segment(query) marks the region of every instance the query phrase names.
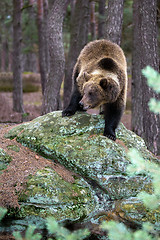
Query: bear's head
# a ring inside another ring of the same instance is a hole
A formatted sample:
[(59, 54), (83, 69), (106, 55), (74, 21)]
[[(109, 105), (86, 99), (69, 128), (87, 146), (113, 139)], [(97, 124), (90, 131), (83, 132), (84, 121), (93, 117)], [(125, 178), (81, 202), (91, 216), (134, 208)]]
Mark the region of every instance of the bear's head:
[(103, 104), (108, 103), (115, 102), (117, 99), (120, 93), (120, 88), (118, 80), (116, 76), (112, 74), (108, 74), (107, 78), (99, 74), (89, 74), (85, 72), (84, 75), (85, 81), (83, 85), (83, 96), (80, 102), (80, 103), (86, 111), (88, 109), (97, 107)]

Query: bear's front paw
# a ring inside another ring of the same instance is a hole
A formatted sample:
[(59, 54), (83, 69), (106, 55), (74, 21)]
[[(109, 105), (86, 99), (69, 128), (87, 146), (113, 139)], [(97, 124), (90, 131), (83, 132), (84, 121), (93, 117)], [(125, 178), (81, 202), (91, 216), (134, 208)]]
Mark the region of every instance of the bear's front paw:
[(114, 141), (116, 141), (116, 136), (111, 135), (107, 135), (105, 136)]
[(112, 131), (104, 131), (104, 136), (105, 136), (114, 141), (116, 141), (116, 136), (114, 132)]
[(69, 109), (65, 109), (62, 113), (62, 117), (69, 116), (71, 116), (75, 114), (75, 112), (73, 110)]

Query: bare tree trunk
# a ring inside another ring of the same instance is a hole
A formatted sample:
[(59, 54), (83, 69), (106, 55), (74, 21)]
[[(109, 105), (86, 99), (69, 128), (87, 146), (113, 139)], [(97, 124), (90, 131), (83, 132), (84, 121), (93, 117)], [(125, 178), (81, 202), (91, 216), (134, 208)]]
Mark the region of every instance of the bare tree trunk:
[(96, 26), (95, 11), (95, 1), (91, 1), (90, 4), (90, 21), (91, 35), (92, 40), (95, 40), (96, 38)]
[(23, 54), (22, 56), (23, 60), (22, 69), (22, 73), (23, 71), (28, 72), (40, 72), (38, 71), (39, 69), (37, 67), (37, 54), (35, 52), (31, 52), (31, 51), (26, 54)]
[(71, 4), (70, 2), (71, 8), (71, 19), (73, 19), (73, 17), (75, 9), (76, 0), (71, 0)]
[[(37, 58), (38, 60), (37, 52), (33, 46), (34, 42), (33, 43), (31, 32), (28, 32), (28, 35), (26, 32), (25, 35), (23, 37), (24, 40), (23, 45), (23, 49), (28, 48), (28, 47), (30, 48), (26, 51), (22, 53), (22, 58), (23, 62), (22, 67), (22, 73), (23, 71), (28, 72), (40, 72), (37, 70), (39, 70), (37, 66)], [(33, 0), (28, 0), (29, 2), (29, 7), (25, 9), (25, 5), (24, 8), (24, 15), (26, 15), (28, 20), (26, 21), (25, 19), (25, 28), (29, 29), (32, 22), (35, 22), (36, 14), (35, 9), (37, 5), (37, 1)], [(29, 44), (27, 38), (30, 38), (31, 40), (31, 42)]]
[(50, 68), (48, 77), (45, 88), (43, 101), (42, 108), (42, 113), (44, 114), (49, 112), (54, 111), (59, 109), (59, 104), (60, 96), (59, 98), (61, 84), (64, 76), (64, 69), (65, 61), (64, 54), (63, 41), (62, 30), (64, 14), (66, 7), (67, 0), (54, 0), (52, 6), (49, 16), (48, 21), (48, 41), (49, 45), (50, 63)]
[(99, 9), (98, 24), (98, 39), (104, 38), (105, 18), (105, 10), (106, 0), (99, 0)]
[(108, 3), (107, 14), (105, 30), (105, 37), (107, 40), (111, 40), (111, 41), (120, 45), (121, 41), (122, 24), (123, 22), (123, 10), (124, 0), (109, 0)]
[(24, 112), (23, 103), (23, 96), (22, 77), (22, 68), (21, 63), (22, 59), (21, 58), (21, 47), (22, 39), (21, 20), (21, 1), (13, 0), (13, 109), (14, 111), (23, 113)]
[(156, 22), (157, 16), (157, 0), (134, 0), (133, 10), (134, 30), (133, 52), (132, 83), (132, 129), (139, 135), (144, 138), (149, 149), (156, 154), (160, 154), (160, 116), (149, 111), (148, 102), (151, 97), (158, 97), (148, 86), (146, 80), (144, 76), (142, 76), (141, 70), (148, 65), (152, 66), (155, 70), (159, 70), (158, 58), (157, 35), (157, 26)]
[(73, 86), (72, 80), (72, 76), (73, 68), (76, 62), (78, 56), (81, 50), (86, 44), (88, 41), (89, 18), (89, 0), (80, 0), (82, 1), (77, 0), (75, 5), (75, 9), (72, 20), (71, 21), (71, 32), (70, 43), (70, 47), (66, 63), (65, 71), (64, 88), (63, 103), (63, 108), (67, 107), (69, 103), (72, 90), (72, 84)]
[(9, 54), (9, 58), (8, 62), (9, 60), (8, 65), (8, 71), (11, 72), (12, 72), (13, 66), (12, 68), (13, 64), (12, 61), (13, 63), (13, 54), (10, 49)]
[(50, 64), (49, 53), (48, 41), (47, 34), (47, 28), (46, 28), (48, 20), (49, 6), (48, 0), (43, 0), (44, 17), (43, 21), (44, 31), (44, 33), (45, 37), (46, 35), (45, 48), (45, 58), (46, 62), (45, 66), (46, 68), (46, 72), (47, 74), (50, 68)]
[(6, 65), (7, 51), (7, 43), (5, 39), (2, 43), (1, 56), (1, 71), (4, 72), (6, 71)]
[(46, 21), (45, 18), (47, 18), (47, 7), (48, 5), (46, 1), (45, 2), (45, 12), (44, 9), (44, 0), (38, 0), (37, 3), (38, 13), (37, 17), (38, 21), (38, 29), (39, 47), (39, 63), (41, 78), (42, 93), (44, 96), (44, 92), (47, 79), (47, 73), (49, 61), (48, 60), (48, 56), (46, 52), (47, 50), (48, 52), (48, 43), (47, 39), (46, 24), (45, 26)]

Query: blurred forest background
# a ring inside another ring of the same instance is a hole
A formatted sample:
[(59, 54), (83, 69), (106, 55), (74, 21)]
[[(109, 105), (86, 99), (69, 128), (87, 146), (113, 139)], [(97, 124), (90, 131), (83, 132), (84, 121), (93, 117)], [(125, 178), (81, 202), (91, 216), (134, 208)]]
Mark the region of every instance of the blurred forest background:
[(148, 86), (144, 77), (141, 73), (141, 69), (150, 64), (155, 70), (159, 71), (160, 35), (160, 0), (154, 0), (60, 0), (4, 0), (0, 2), (0, 122), (5, 123), (20, 122), (32, 119), (40, 115), (56, 110), (63, 109), (69, 103), (72, 87), (72, 82), (71, 78), (73, 67), (81, 50), (87, 42), (97, 39), (108, 39), (120, 45), (124, 51), (127, 59), (129, 83), (128, 90), (128, 96), (126, 110), (123, 120), (124, 124), (146, 140), (148, 147), (156, 154), (160, 154), (160, 120), (159, 116), (149, 111), (148, 102), (151, 97), (160, 98)]

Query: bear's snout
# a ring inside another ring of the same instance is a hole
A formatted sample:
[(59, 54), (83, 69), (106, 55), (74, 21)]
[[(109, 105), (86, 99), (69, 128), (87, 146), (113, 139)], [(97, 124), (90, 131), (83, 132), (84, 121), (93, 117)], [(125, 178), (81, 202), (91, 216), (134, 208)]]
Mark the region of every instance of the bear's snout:
[(79, 103), (82, 108), (84, 105), (82, 99)]
[(90, 107), (89, 103), (88, 105), (87, 103), (86, 99), (87, 100), (83, 95), (83, 97), (79, 103), (81, 107), (85, 110), (89, 109)]

